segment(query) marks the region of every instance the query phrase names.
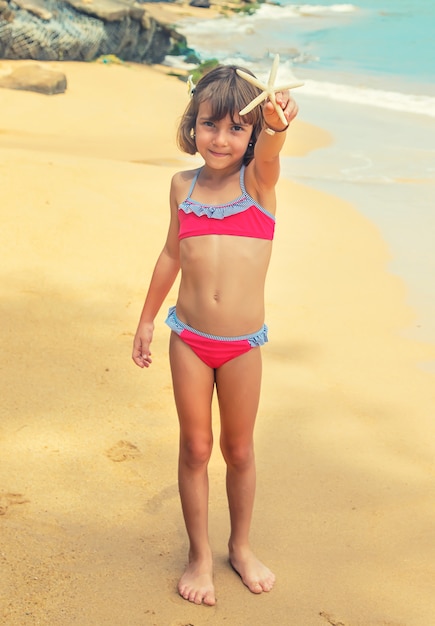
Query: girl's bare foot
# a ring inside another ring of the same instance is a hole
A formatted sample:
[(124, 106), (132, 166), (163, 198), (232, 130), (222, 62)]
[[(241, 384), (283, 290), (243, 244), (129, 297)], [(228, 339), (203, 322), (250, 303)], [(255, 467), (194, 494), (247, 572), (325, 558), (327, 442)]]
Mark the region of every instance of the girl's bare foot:
[(275, 575), (262, 563), (257, 559), (250, 549), (242, 550), (230, 550), (230, 564), (251, 592), (258, 594), (265, 592), (269, 592), (272, 588), (275, 582)]
[(178, 584), (178, 592), (183, 598), (198, 605), (203, 604), (211, 606), (215, 605), (216, 601), (214, 586), (213, 581), (212, 565), (210, 560), (191, 560), (188, 565)]

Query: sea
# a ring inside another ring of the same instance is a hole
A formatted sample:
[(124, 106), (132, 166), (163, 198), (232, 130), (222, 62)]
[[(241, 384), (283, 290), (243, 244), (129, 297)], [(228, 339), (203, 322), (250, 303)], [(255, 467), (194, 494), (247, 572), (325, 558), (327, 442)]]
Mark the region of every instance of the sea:
[[(214, 58), (223, 63), (234, 63), (251, 69), (260, 80), (267, 80), (274, 56), (280, 54), (277, 82), (282, 85), (295, 79), (305, 82), (303, 86), (292, 92), (300, 107), (299, 118), (331, 132), (333, 145), (312, 152), (306, 156), (282, 158), (282, 176), (345, 199), (376, 225), (391, 251), (390, 271), (400, 276), (406, 284), (409, 302), (416, 312), (415, 323), (403, 332), (418, 340), (435, 343), (435, 4), (434, 0), (359, 0), (355, 3), (335, 3), (324, 0), (301, 4), (280, 0), (262, 4), (251, 14), (233, 14), (212, 19), (184, 18), (175, 26), (202, 60)], [(178, 57), (166, 57), (167, 65), (183, 66)], [(435, 362), (426, 366), (435, 373)]]

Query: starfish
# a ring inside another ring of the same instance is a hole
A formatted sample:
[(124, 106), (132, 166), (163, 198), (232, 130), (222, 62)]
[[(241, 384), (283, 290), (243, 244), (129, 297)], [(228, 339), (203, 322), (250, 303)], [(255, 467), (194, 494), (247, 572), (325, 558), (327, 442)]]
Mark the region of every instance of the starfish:
[(244, 115), (252, 110), (264, 100), (269, 98), (281, 120), (285, 126), (288, 126), (288, 122), (284, 116), (282, 108), (277, 104), (275, 94), (279, 92), (302, 86), (305, 84), (299, 81), (293, 82), (285, 85), (277, 86), (274, 85), (279, 63), (279, 55), (276, 53), (271, 69), (267, 84), (264, 84), (255, 77), (239, 69), (236, 70), (238, 75), (253, 85), (261, 89), (262, 93), (260, 94), (238, 113)]

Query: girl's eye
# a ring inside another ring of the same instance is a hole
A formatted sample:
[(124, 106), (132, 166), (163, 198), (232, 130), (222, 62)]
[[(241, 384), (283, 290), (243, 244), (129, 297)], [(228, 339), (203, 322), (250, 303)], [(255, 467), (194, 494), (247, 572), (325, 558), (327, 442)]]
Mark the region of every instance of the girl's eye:
[(212, 127), (214, 126), (213, 122), (209, 121), (204, 121), (204, 125), (208, 127)]
[(238, 131), (244, 130), (243, 129), (243, 127), (239, 125), (234, 125), (233, 128), (233, 130)]

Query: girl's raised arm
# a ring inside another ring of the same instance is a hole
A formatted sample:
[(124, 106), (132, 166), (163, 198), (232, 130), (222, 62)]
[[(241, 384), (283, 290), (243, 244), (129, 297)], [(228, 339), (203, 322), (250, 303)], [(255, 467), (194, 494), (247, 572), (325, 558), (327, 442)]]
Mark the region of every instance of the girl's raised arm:
[[(284, 126), (282, 121), (271, 102), (267, 101), (263, 109), (264, 127), (257, 140), (254, 153), (255, 157), (253, 163), (253, 171), (257, 184), (261, 188), (273, 188), (278, 181), (280, 169), (279, 160), (279, 154), (285, 142), (288, 126)], [(276, 102), (282, 109), (285, 117), (289, 124), (296, 116), (298, 112), (298, 107), (295, 101), (291, 97), (289, 91), (276, 93)]]

